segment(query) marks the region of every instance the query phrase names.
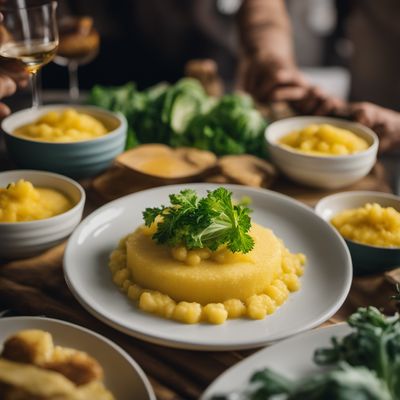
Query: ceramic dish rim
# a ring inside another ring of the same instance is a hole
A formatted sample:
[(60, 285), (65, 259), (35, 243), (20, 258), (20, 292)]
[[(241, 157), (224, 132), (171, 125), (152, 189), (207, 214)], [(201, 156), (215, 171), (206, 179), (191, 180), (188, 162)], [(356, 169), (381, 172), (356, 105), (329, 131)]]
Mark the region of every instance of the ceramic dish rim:
[(110, 339), (99, 333), (85, 327), (66, 321), (59, 319), (40, 316), (12, 316), (10, 317), (2, 317), (0, 320), (0, 324), (4, 321), (16, 320), (19, 321), (25, 321), (29, 322), (30, 320), (39, 321), (48, 321), (51, 323), (64, 325), (82, 332), (95, 337), (109, 346), (118, 353), (126, 360), (139, 376), (149, 396), (149, 400), (156, 400), (154, 390), (147, 376), (141, 367), (134, 358), (129, 355), (124, 349)]
[[(150, 334), (115, 322), (110, 311), (97, 311), (74, 287), (70, 279), (68, 271), (66, 267), (67, 261), (71, 256), (74, 237), (79, 234), (79, 226), (76, 228), (68, 241), (64, 255), (63, 263), (64, 277), (69, 288), (78, 302), (88, 311), (101, 321), (120, 331), (148, 342), (175, 348), (205, 351), (223, 351), (254, 348), (266, 345), (272, 343), (308, 330), (321, 324), (334, 315), (344, 302), (349, 292), (351, 285), (353, 272), (353, 268), (349, 249), (341, 235), (326, 221), (319, 217), (315, 213), (311, 208), (304, 204), (283, 194), (261, 188), (254, 188), (241, 185), (229, 184), (220, 185), (212, 183), (189, 183), (188, 185), (200, 188), (205, 186), (216, 187), (222, 186), (231, 189), (240, 189), (255, 193), (263, 193), (278, 198), (283, 198), (295, 206), (298, 206), (304, 210), (313, 214), (323, 222), (332, 232), (340, 243), (347, 260), (346, 274), (343, 278), (344, 284), (334, 304), (332, 305), (316, 319), (306, 324), (300, 328), (294, 329), (288, 333), (277, 338), (261, 339), (256, 341), (227, 344), (218, 344), (196, 343), (191, 340), (179, 340), (168, 338), (164, 338), (157, 335)], [(124, 203), (126, 199), (136, 194), (134, 193), (117, 199), (106, 204), (92, 213), (84, 220), (79, 224), (85, 224), (86, 219), (95, 217), (102, 212), (106, 208), (120, 203)], [(161, 188), (173, 187), (176, 191), (180, 184), (162, 186), (141, 191), (136, 193), (157, 191)], [(160, 317), (153, 316), (155, 319)]]

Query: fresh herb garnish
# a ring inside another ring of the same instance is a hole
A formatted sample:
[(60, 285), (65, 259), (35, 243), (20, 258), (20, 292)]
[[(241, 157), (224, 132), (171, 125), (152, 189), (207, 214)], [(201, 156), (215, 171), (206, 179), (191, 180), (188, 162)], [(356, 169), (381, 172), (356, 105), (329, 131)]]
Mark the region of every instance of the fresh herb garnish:
[(158, 208), (147, 208), (143, 213), (145, 225), (150, 227), (159, 217), (161, 221), (157, 222), (157, 230), (153, 237), (158, 244), (165, 244), (172, 247), (183, 245), (188, 249), (207, 248), (214, 252), (220, 246), (225, 244), (230, 251), (246, 253), (253, 249), (254, 241), (248, 233), (251, 226), (251, 222), (249, 214), (251, 210), (241, 203), (235, 205), (232, 201), (232, 193), (221, 187), (213, 191), (209, 191), (206, 197), (199, 198), (194, 190), (189, 189), (183, 190), (178, 194), (169, 195), (171, 205)]

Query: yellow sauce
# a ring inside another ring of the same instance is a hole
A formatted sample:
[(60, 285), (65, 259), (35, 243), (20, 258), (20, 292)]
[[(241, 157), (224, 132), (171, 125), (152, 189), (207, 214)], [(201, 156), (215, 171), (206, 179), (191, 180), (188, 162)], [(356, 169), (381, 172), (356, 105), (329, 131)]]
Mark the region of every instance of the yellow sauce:
[(334, 156), (347, 155), (359, 152), (365, 150), (369, 147), (368, 143), (363, 139), (352, 132), (348, 130), (327, 124), (312, 124), (300, 130), (292, 132), (284, 136), (280, 139), (279, 143), (301, 152), (319, 155)]
[(191, 167), (184, 161), (171, 156), (159, 156), (145, 161), (138, 166), (139, 170), (145, 173), (162, 177), (175, 177), (178, 171), (181, 171), (185, 174), (189, 173)]
[(256, 243), (253, 250), (247, 254), (233, 253), (223, 247), (215, 252), (203, 249), (189, 251), (183, 247), (172, 249), (156, 244), (151, 238), (153, 230), (142, 226), (121, 241), (117, 249), (111, 253), (109, 265), (115, 283), (131, 300), (138, 301), (139, 309), (166, 318), (189, 324), (204, 322), (220, 325), (230, 318), (246, 317), (252, 319), (262, 319), (271, 314), (288, 298), (289, 293), (298, 290), (300, 286), (299, 277), (303, 274), (304, 254), (292, 254), (270, 230), (253, 223), (250, 233)]
[(38, 141), (59, 142), (72, 142), (93, 139), (103, 136), (108, 132), (105, 126), (99, 121), (88, 114), (80, 113), (73, 109), (66, 109), (60, 112), (52, 111), (47, 113), (40, 117), (36, 122), (21, 126), (13, 132), (14, 135)]
[(67, 211), (74, 206), (72, 200), (60, 192), (49, 188), (35, 188), (29, 181), (19, 180), (18, 182), (9, 184), (6, 188), (0, 188), (0, 222), (17, 222), (37, 220), (49, 218), (58, 215)]
[(356, 209), (351, 209), (343, 211), (332, 218), (331, 223), (336, 227), (343, 237), (364, 244), (382, 247), (400, 247), (400, 213), (391, 207), (382, 207), (376, 203), (371, 204), (369, 203), (364, 206)]

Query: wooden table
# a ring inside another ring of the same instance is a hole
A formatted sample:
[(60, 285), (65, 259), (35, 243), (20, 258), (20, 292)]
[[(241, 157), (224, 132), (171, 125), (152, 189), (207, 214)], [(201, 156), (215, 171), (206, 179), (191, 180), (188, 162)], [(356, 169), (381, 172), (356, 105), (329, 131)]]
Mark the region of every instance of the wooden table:
[[(158, 399), (162, 400), (197, 399), (207, 386), (219, 375), (228, 368), (257, 350), (217, 352), (198, 352), (172, 349), (144, 342), (128, 336), (108, 327), (91, 316), (78, 304), (69, 291), (64, 281), (62, 271), (63, 244), (37, 257), (8, 263), (0, 262), (0, 310), (8, 309), (14, 315), (44, 315), (48, 317), (58, 318), (82, 325), (96, 331), (113, 340), (124, 348), (142, 367), (152, 383)], [(394, 311), (389, 299), (394, 288), (381, 276), (355, 279), (348, 299), (341, 309), (328, 323), (335, 323), (344, 319), (360, 305), (376, 305), (388, 312)], [(299, 187), (288, 181), (281, 179), (273, 189), (290, 195), (309, 205), (313, 205), (325, 192)], [(391, 191), (380, 167), (373, 174), (354, 187), (374, 190)], [(88, 199), (86, 209), (86, 214), (105, 202), (90, 188), (90, 181), (83, 182), (87, 189)], [(3, 151), (0, 165), (4, 168), (12, 168), (12, 164), (6, 159)]]

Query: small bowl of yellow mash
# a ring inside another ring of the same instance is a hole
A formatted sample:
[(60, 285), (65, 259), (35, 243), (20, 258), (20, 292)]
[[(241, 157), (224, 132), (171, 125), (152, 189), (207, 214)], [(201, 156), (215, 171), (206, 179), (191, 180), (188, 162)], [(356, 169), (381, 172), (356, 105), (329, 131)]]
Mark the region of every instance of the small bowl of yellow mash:
[(76, 182), (64, 176), (44, 171), (22, 170), (0, 172), (0, 258), (22, 258), (31, 256), (39, 253), (62, 242), (71, 233), (81, 220), (85, 199), (85, 193), (82, 187)]
[(283, 173), (294, 181), (308, 186), (327, 189), (335, 189), (347, 186), (357, 181), (367, 175), (375, 164), (379, 142), (375, 132), (360, 124), (336, 118), (309, 116), (301, 116), (281, 120), (270, 124), (266, 130), (266, 140), (268, 152), (272, 160)]
[(84, 105), (49, 105), (34, 109), (27, 109), (16, 112), (4, 119), (1, 126), (5, 136), (8, 153), (17, 166), (22, 168), (46, 170), (63, 174), (76, 178), (94, 176), (110, 166), (116, 156), (124, 150), (126, 138), (127, 122), (123, 115), (96, 107)]
[(400, 197), (388, 193), (365, 191), (349, 191), (328, 196), (320, 200), (316, 206), (315, 211), (318, 215), (333, 225), (344, 238), (349, 248), (352, 258), (354, 273), (358, 275), (377, 273), (396, 267), (400, 264)]

